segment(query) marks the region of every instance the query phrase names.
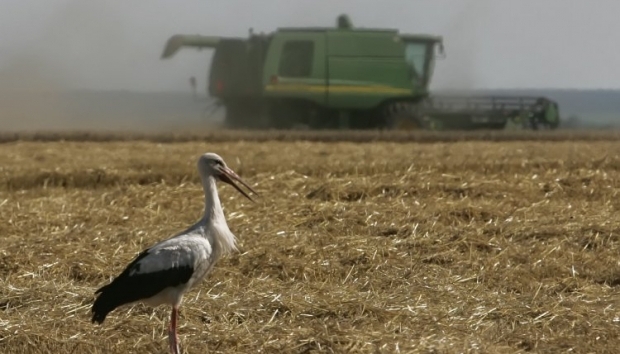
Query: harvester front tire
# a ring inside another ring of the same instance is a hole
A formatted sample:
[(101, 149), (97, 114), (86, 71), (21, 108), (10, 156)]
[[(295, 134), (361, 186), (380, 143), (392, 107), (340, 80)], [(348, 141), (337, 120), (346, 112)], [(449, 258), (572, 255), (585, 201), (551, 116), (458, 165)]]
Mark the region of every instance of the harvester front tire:
[(419, 118), (407, 104), (393, 104), (386, 107), (385, 112), (385, 121), (386, 125), (389, 130), (419, 130), (424, 129)]

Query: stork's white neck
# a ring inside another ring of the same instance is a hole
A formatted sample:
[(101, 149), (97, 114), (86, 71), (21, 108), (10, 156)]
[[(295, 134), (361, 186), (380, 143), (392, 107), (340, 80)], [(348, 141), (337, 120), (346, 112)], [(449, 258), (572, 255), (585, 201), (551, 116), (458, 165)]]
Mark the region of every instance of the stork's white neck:
[(204, 217), (206, 221), (213, 222), (221, 222), (226, 223), (225, 218), (219, 197), (216, 184), (216, 179), (212, 176), (208, 176), (202, 179), (203, 188), (205, 199), (205, 204)]
[(227, 252), (236, 249), (236, 242), (235, 237), (229, 229), (225, 217), (218, 194), (215, 177), (211, 176), (207, 176), (201, 179), (205, 196), (205, 207), (203, 219), (201, 221), (203, 225), (207, 228), (207, 235), (211, 235), (223, 252)]

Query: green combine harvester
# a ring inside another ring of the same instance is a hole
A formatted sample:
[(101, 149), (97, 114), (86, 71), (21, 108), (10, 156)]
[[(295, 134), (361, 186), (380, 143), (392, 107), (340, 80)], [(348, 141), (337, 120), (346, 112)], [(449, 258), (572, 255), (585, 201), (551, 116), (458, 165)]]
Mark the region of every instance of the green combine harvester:
[(170, 58), (183, 47), (209, 48), (214, 50), (208, 77), (207, 94), (226, 109), (225, 126), (232, 128), (264, 128), (287, 129), (302, 127), (313, 129), (503, 129), (509, 126), (528, 129), (555, 129), (559, 123), (558, 104), (543, 97), (431, 96), (428, 89), (437, 54), (443, 55), (442, 37), (437, 36), (399, 33), (396, 29), (354, 28), (346, 15), (339, 15), (336, 28), (280, 28), (269, 34), (251, 34), (245, 38), (194, 35), (173, 35), (166, 44), (162, 58)]

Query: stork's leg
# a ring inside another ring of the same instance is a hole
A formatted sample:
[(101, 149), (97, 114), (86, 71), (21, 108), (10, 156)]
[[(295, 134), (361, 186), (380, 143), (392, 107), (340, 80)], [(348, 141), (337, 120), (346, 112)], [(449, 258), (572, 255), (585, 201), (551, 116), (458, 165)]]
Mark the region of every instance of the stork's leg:
[(175, 306), (173, 306), (172, 309), (170, 322), (168, 335), (169, 339), (170, 350), (174, 354), (179, 354), (178, 344), (177, 329), (178, 308)]

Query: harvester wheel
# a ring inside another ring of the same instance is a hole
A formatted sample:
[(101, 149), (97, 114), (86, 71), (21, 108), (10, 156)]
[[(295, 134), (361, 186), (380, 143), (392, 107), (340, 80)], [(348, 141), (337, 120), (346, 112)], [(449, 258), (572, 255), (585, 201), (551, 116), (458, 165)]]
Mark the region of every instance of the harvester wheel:
[(419, 118), (408, 104), (398, 103), (400, 104), (392, 104), (386, 107), (385, 112), (385, 122), (388, 129), (395, 130), (419, 130), (424, 128)]
[(270, 128), (275, 129), (291, 129), (295, 125), (297, 116), (291, 106), (288, 102), (273, 102), (271, 106), (270, 114), (271, 118), (270, 123)]
[(242, 127), (243, 117), (243, 110), (236, 106), (231, 105), (226, 108), (225, 124), (226, 128), (233, 129), (237, 129)]
[(407, 115), (400, 115), (396, 117), (391, 125), (392, 129), (397, 130), (417, 130), (422, 128), (415, 116)]
[(257, 124), (259, 113), (256, 111), (259, 110), (250, 104), (243, 102), (230, 103), (226, 108), (225, 126), (229, 129), (245, 129), (254, 128)]

